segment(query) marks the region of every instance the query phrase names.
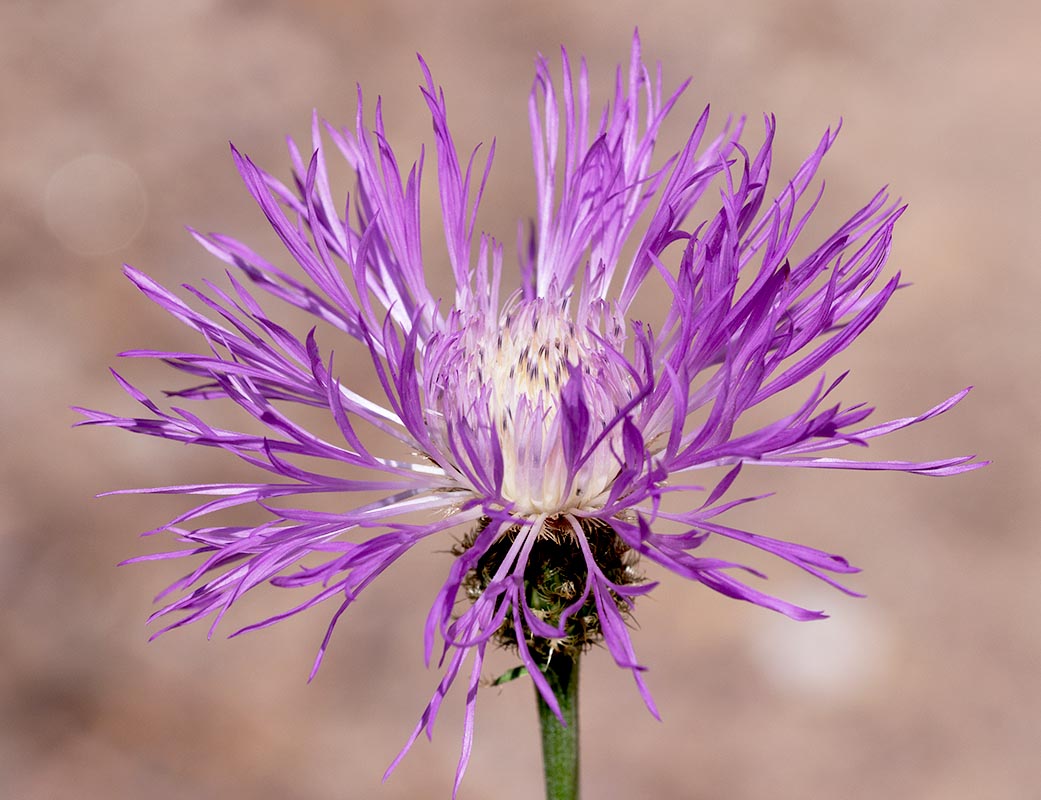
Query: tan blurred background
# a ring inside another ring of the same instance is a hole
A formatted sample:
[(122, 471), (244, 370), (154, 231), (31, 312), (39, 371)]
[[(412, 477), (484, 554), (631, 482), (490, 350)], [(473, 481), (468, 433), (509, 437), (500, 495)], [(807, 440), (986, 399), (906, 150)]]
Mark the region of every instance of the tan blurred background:
[[(996, 461), (988, 470), (947, 480), (865, 474), (755, 474), (746, 486), (781, 493), (734, 521), (844, 554), (866, 570), (852, 581), (869, 599), (851, 600), (770, 563), (770, 589), (834, 614), (827, 622), (801, 626), (670, 577), (638, 610), (637, 646), (665, 721), (646, 714), (628, 676), (597, 651), (584, 664), (584, 775), (586, 798), (796, 799), (800, 798), (1041, 798), (1038, 477), (1040, 271), (1036, 251), (1041, 163), (1041, 6), (1025, 2), (599, 2), (462, 3), (198, 0), (125, 2), (8, 0), (0, 5), (0, 318), (3, 367), (0, 514), (0, 798), (119, 798), (447, 798), (459, 745), (461, 696), (448, 702), (433, 743), (422, 740), (386, 786), (378, 778), (411, 729), (439, 675), (421, 665), (421, 623), (448, 564), (444, 553), (420, 551), (393, 570), (343, 619), (318, 680), (304, 683), (331, 608), (231, 642), (192, 626), (149, 644), (144, 622), (154, 593), (185, 570), (175, 563), (115, 568), (119, 560), (161, 547), (135, 536), (187, 507), (178, 498), (91, 498), (103, 490), (246, 474), (215, 454), (100, 429), (72, 431), (72, 404), (131, 411), (105, 370), (121, 348), (199, 346), (120, 277), (123, 260), (172, 285), (222, 272), (184, 233), (184, 224), (234, 234), (277, 258), (281, 253), (233, 171), (227, 139), (285, 177), (284, 134), (306, 135), (312, 106), (345, 125), (353, 120), (356, 81), (371, 102), (381, 93), (390, 136), (404, 164), (431, 138), (414, 53), (421, 50), (447, 94), (452, 128), (461, 149), (498, 136), (498, 153), (481, 226), (507, 239), (532, 209), (526, 106), (534, 53), (585, 52), (601, 93), (639, 24), (649, 60), (662, 60), (671, 85), (692, 73), (696, 83), (669, 125), (665, 144), (675, 144), (708, 101), (720, 125), (728, 112), (749, 113), (754, 141), (763, 110), (778, 114), (777, 177), (783, 179), (840, 115), (845, 129), (825, 168), (829, 190), (817, 230), (835, 225), (885, 182), (912, 204), (898, 231), (893, 262), (913, 283), (840, 363), (855, 370), (840, 399), (871, 401), (885, 418), (915, 413), (970, 383), (978, 387), (959, 409), (878, 449), (890, 457), (929, 458), (977, 451)], [(533, 799), (542, 791), (530, 687), (519, 682), (481, 694), (475, 750), (462, 798)], [(245, 601), (223, 633), (296, 600), (283, 591)], [(173, 375), (133, 362), (121, 368), (153, 392), (183, 384)]]

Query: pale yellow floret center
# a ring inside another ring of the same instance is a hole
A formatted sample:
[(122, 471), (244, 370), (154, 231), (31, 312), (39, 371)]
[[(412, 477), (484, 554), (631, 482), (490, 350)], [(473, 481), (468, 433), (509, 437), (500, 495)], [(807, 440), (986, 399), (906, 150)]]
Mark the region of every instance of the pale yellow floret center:
[(512, 410), (523, 400), (531, 407), (543, 407), (546, 411), (544, 422), (547, 429), (555, 418), (562, 387), (570, 374), (570, 367), (579, 365), (583, 357), (588, 357), (587, 349), (576, 337), (573, 323), (558, 317), (547, 316), (537, 317), (528, 325), (507, 316), (490, 350), (485, 373), (491, 392), (491, 412), (503, 430), (508, 430)]
[[(581, 452), (588, 449), (631, 395), (631, 380), (610, 361), (596, 337), (542, 299), (516, 305), (504, 313), (495, 327), (483, 324), (464, 327), (460, 341), (459, 359), (444, 366), (462, 380), (450, 381), (456, 392), (466, 391), (471, 403), (480, 398), (473, 411), (489, 437), (496, 437), (503, 457), (502, 498), (521, 514), (559, 514), (574, 509), (600, 507), (619, 467), (615, 453), (620, 449), (615, 430), (605, 437), (574, 475), (570, 477), (562, 441), (561, 394), (575, 369), (582, 370), (582, 403), (589, 413), (590, 425)], [(495, 447), (489, 438), (487, 455), (490, 459)], [(458, 403), (461, 398), (445, 396), (446, 402)]]

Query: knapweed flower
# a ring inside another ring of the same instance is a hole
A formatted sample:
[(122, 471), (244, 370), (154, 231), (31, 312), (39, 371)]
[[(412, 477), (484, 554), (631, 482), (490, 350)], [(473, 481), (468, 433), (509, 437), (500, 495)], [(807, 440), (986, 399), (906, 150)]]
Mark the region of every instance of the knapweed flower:
[[(422, 94), (432, 115), (443, 242), (423, 242), (420, 216), (423, 151), (404, 175), (375, 104), (374, 127), (368, 128), (359, 89), (355, 128), (341, 129), (314, 117), (309, 156), (290, 142), (294, 179), (287, 185), (235, 150), (234, 159), (247, 188), (297, 265), (288, 272), (232, 237), (195, 234), (202, 246), (228, 266), (227, 285), (186, 286), (194, 307), (132, 267), (125, 272), (147, 297), (202, 336), (199, 352), (131, 351), (122, 355), (160, 359), (193, 379), (192, 386), (172, 393), (197, 409), (164, 408), (117, 374), (120, 384), (147, 412), (134, 418), (83, 410), (87, 422), (226, 451), (258, 468), (257, 482), (179, 485), (137, 490), (206, 498), (162, 527), (188, 546), (167, 555), (196, 559), (193, 570), (167, 590), (173, 599), (154, 616), (174, 618), (170, 628), (211, 616), (213, 626), (249, 589), (264, 583), (311, 592), (287, 612), (249, 627), (263, 627), (331, 599), (335, 608), (316, 668), (338, 617), (401, 555), (428, 539), (447, 578), (432, 602), (424, 632), (425, 656), (442, 664), (443, 676), (410, 741), (433, 724), (447, 691), (470, 659), (461, 776), (469, 755), (477, 690), (488, 645), (512, 647), (551, 709), (558, 705), (541, 671), (556, 651), (578, 652), (599, 641), (633, 677), (649, 708), (656, 715), (626, 624), (636, 598), (654, 588), (636, 566), (637, 558), (730, 596), (806, 621), (822, 616), (754, 588), (755, 570), (701, 551), (716, 536), (764, 550), (841, 589), (834, 576), (856, 571), (842, 557), (726, 525), (721, 514), (746, 500), (728, 497), (741, 466), (905, 471), (949, 476), (981, 466), (969, 456), (922, 462), (853, 460), (828, 454), (930, 419), (954, 406), (967, 390), (916, 416), (865, 426), (871, 408), (830, 400), (842, 377), (827, 381), (821, 371), (869, 326), (897, 290), (900, 276), (882, 277), (901, 207), (881, 191), (822, 242), (799, 241), (822, 196), (814, 178), (836, 135), (828, 130), (793, 177), (768, 190), (775, 120), (765, 118), (765, 141), (754, 153), (740, 145), (744, 120), (730, 121), (711, 139), (706, 108), (679, 153), (655, 160), (655, 140), (686, 86), (664, 94), (661, 70), (646, 69), (635, 37), (628, 70), (618, 69), (613, 100), (595, 118), (584, 61), (575, 74), (565, 51), (560, 84), (539, 57), (529, 107), (537, 192), (534, 221), (518, 238), (519, 269), (507, 268), (499, 241), (474, 233), (495, 149), (461, 160), (449, 129), (446, 103), (424, 63)], [(205, 408), (213, 399), (232, 400), (258, 424), (238, 431), (207, 423)], [(333, 192), (326, 160), (338, 153), (357, 175), (353, 195)], [(231, 507), (253, 505), (265, 520), (251, 526), (202, 523)], [(746, 413), (782, 393), (792, 398), (786, 414), (767, 423)], [(291, 331), (276, 320), (283, 305), (313, 314), (311, 330)], [(328, 415), (324, 436), (306, 429), (293, 412), (301, 407)], [(382, 396), (362, 396), (353, 377), (364, 364), (378, 379)], [(662, 311), (653, 321), (633, 319), (634, 301), (643, 293)], [(448, 290), (430, 280), (432, 265), (450, 266), (455, 285)], [(342, 511), (316, 510), (308, 498), (333, 494)], [(358, 492), (382, 494), (377, 501), (351, 501)]]

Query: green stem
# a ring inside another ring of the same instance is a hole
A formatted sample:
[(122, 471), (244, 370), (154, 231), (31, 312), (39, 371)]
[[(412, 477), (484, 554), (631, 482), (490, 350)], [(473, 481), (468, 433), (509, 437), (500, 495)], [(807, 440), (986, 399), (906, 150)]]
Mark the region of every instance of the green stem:
[(579, 746), (578, 701), (579, 656), (570, 657), (558, 651), (553, 654), (544, 674), (557, 699), (566, 726), (563, 726), (536, 689), (536, 693), (542, 740), (543, 759), (547, 800), (579, 800)]

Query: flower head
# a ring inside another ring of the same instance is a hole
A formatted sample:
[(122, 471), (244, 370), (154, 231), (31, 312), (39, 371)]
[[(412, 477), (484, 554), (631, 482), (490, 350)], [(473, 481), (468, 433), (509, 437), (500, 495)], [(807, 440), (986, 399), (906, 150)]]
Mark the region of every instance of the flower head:
[[(446, 103), (425, 65), (422, 93), (433, 118), (443, 242), (433, 249), (421, 240), (422, 153), (404, 177), (376, 104), (374, 128), (368, 128), (359, 89), (356, 127), (344, 130), (314, 118), (309, 160), (291, 143), (294, 185), (287, 186), (235, 150), (234, 159), (249, 191), (300, 269), (290, 274), (229, 236), (194, 234), (204, 248), (228, 265), (228, 286), (185, 287), (205, 314), (130, 266), (125, 273), (152, 300), (203, 337), (199, 352), (132, 351), (123, 355), (162, 359), (197, 383), (173, 394), (204, 408), (210, 399), (231, 399), (256, 422), (250, 432), (215, 427), (193, 410), (163, 408), (117, 374), (122, 387), (147, 410), (135, 419), (82, 409), (87, 422), (227, 451), (265, 472), (254, 483), (212, 483), (133, 490), (201, 496), (201, 503), (163, 526), (188, 546), (168, 555), (194, 558), (199, 564), (167, 591), (175, 598), (154, 616), (175, 619), (166, 629), (211, 616), (213, 626), (248, 589), (264, 583), (312, 592), (287, 612), (249, 627), (263, 627), (329, 599), (336, 605), (315, 669), (340, 614), (399, 556), (427, 538), (454, 542), (444, 584), (432, 603), (424, 634), (427, 662), (438, 656), (445, 672), (410, 741), (432, 725), (445, 695), (469, 657), (466, 727), (456, 786), (469, 756), (477, 689), (488, 644), (512, 646), (549, 706), (557, 704), (540, 670), (555, 651), (602, 642), (619, 665), (631, 671), (650, 710), (656, 713), (625, 623), (636, 597), (653, 589), (635, 565), (639, 558), (725, 594), (804, 620), (823, 616), (765, 593), (740, 576), (755, 570), (698, 552), (708, 539), (722, 536), (766, 551), (841, 589), (834, 576), (856, 571), (842, 557), (728, 526), (720, 515), (747, 500), (727, 497), (742, 465), (899, 471), (948, 476), (982, 466), (967, 456), (927, 462), (865, 461), (823, 455), (928, 420), (958, 403), (967, 389), (917, 416), (864, 426), (872, 409), (829, 400), (842, 377), (829, 383), (820, 372), (872, 322), (899, 287), (899, 275), (883, 278), (894, 225), (904, 209), (881, 192), (825, 239), (808, 246), (799, 237), (821, 199), (814, 177), (836, 134), (828, 130), (795, 175), (772, 194), (768, 187), (775, 122), (767, 117), (763, 144), (752, 154), (739, 143), (745, 121), (730, 122), (710, 141), (708, 109), (698, 118), (681, 152), (656, 161), (655, 139), (687, 84), (665, 95), (661, 71), (649, 72), (634, 38), (628, 71), (618, 70), (614, 99), (593, 124), (585, 62), (575, 76), (565, 51), (561, 84), (540, 57), (529, 105), (537, 191), (535, 221), (519, 243), (519, 275), (504, 266), (502, 245), (474, 230), (495, 147), (481, 161), (478, 147), (463, 166), (448, 128)], [(362, 396), (347, 376), (345, 334), (379, 379), (382, 397)], [(329, 183), (325, 159), (338, 152), (357, 174), (357, 189), (345, 206)], [(251, 527), (201, 523), (207, 517), (242, 504), (261, 509), (267, 520)], [(750, 424), (745, 413), (781, 392), (792, 398), (788, 414), (765, 424)], [(294, 411), (305, 405), (327, 414), (336, 435), (322, 437), (303, 427)], [(310, 332), (290, 332), (275, 320), (285, 304), (314, 316)], [(450, 264), (455, 294), (446, 297), (428, 281), (427, 264)], [(631, 318), (639, 294), (652, 292), (663, 313), (649, 323)], [(347, 511), (317, 511), (306, 501), (315, 494), (337, 494)], [(412, 454), (404, 459), (371, 446), (374, 431)], [(350, 505), (352, 492), (382, 492), (379, 501)], [(704, 487), (688, 485), (698, 473), (713, 477)]]

